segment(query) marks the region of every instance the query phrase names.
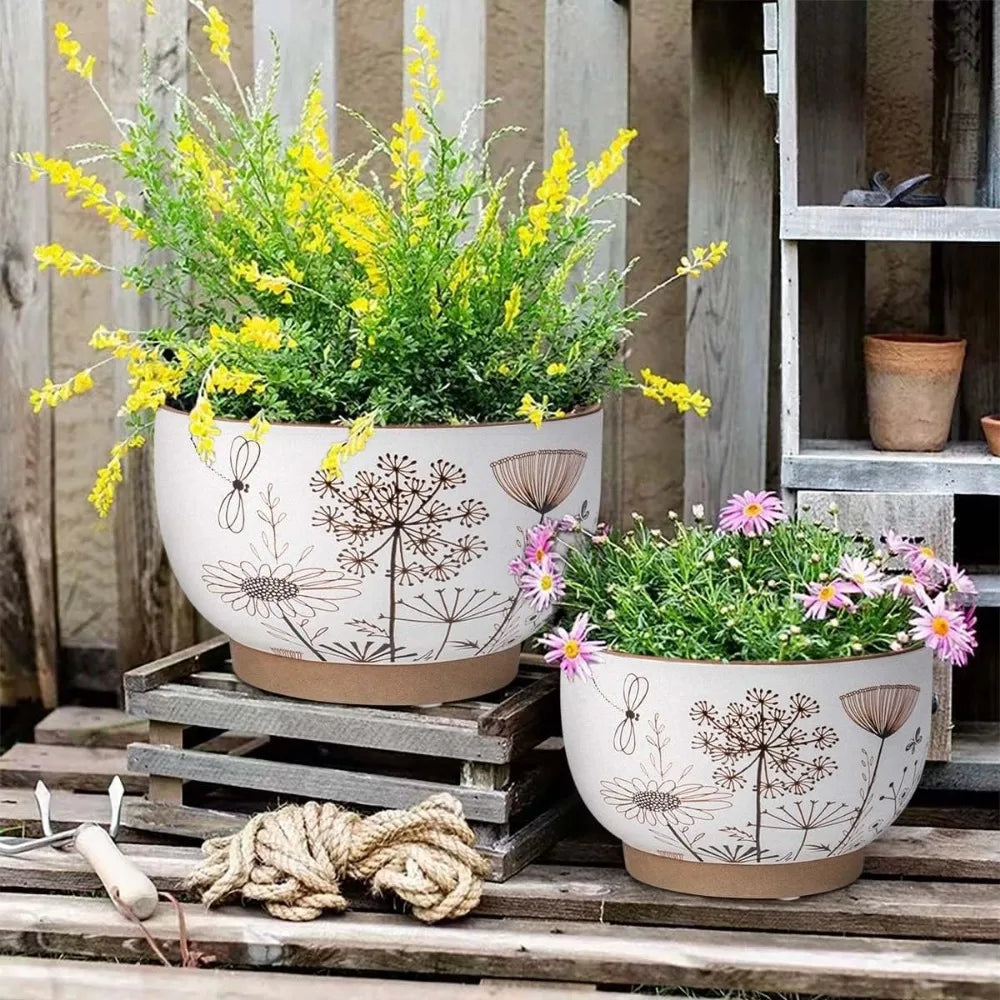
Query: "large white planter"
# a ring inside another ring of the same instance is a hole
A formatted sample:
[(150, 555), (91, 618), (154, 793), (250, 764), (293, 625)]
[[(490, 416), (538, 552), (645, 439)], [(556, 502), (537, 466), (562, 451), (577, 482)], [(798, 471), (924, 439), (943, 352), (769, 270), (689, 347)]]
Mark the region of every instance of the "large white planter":
[(187, 414), (161, 409), (155, 425), (154, 460), (157, 511), (166, 552), (183, 591), (200, 613), (232, 640), (234, 671), (249, 683), (278, 693), (319, 700), (369, 704), (420, 704), (478, 696), (506, 685), (516, 673), (519, 647), (543, 619), (518, 592), (507, 565), (521, 552), (524, 531), (543, 518), (572, 514), (591, 525), (596, 517), (601, 477), (602, 413), (598, 410), (544, 423), (539, 430), (525, 423), (378, 429), (361, 453), (345, 461), (343, 480), (334, 482), (318, 468), (331, 443), (346, 438), (344, 429), (319, 425), (274, 425), (259, 445), (247, 439), (247, 423), (221, 420), (214, 464), (200, 461), (189, 437)]
[(714, 896), (780, 898), (825, 891), (851, 883), (861, 872), (864, 848), (895, 820), (914, 791), (926, 759), (932, 700), (932, 656), (922, 648), (899, 653), (833, 661), (723, 664), (607, 654), (589, 678), (561, 679), (563, 737), (573, 779), (585, 803), (598, 822), (624, 842), (626, 868), (639, 880), (678, 891)]

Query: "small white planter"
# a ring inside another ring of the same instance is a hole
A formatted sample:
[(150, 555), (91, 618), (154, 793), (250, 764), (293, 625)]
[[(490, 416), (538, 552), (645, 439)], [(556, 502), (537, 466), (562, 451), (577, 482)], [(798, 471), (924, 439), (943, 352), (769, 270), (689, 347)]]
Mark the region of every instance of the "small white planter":
[(345, 461), (343, 480), (334, 483), (318, 468), (331, 443), (346, 438), (345, 429), (319, 425), (274, 425), (260, 445), (246, 439), (247, 423), (221, 420), (214, 465), (208, 467), (195, 454), (184, 413), (162, 409), (155, 420), (154, 462), (157, 509), (166, 552), (183, 591), (200, 613), (231, 638), (235, 673), (254, 686), (297, 697), (363, 704), (420, 704), (473, 697), (502, 687), (516, 675), (519, 647), (544, 619), (518, 593), (507, 564), (520, 554), (524, 531), (543, 518), (572, 514), (593, 525), (600, 494), (602, 415), (599, 410), (544, 423), (539, 430), (523, 422), (470, 426), (379, 428), (361, 453)]
[(861, 872), (864, 850), (899, 815), (915, 789), (926, 758), (932, 701), (932, 655), (924, 648), (899, 653), (831, 661), (726, 664), (607, 654), (589, 678), (561, 679), (563, 737), (574, 782), (593, 817), (624, 843), (626, 867), (636, 879), (669, 889), (709, 896), (783, 898), (825, 891), (851, 883)]

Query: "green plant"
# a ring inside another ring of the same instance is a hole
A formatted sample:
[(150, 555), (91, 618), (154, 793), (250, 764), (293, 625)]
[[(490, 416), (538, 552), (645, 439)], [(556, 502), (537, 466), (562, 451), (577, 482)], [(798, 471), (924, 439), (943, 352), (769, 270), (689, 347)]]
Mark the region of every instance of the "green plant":
[[(170, 85), (146, 73), (135, 121), (113, 120), (122, 140), (79, 163), (28, 153), (20, 158), (32, 171), (143, 243), (141, 262), (123, 269), (118, 280), (170, 307), (170, 327), (136, 330), (98, 328), (91, 346), (127, 366), (132, 390), (121, 406), (131, 432), (114, 450), (90, 497), (101, 514), (108, 513), (126, 452), (143, 444), (156, 409), (168, 404), (190, 412), (191, 437), (203, 461), (213, 461), (217, 415), (250, 420), (252, 437), (261, 438), (272, 420), (348, 424), (352, 436), (331, 446), (323, 467), (334, 475), (380, 424), (488, 422), (522, 417), (536, 424), (600, 402), (608, 393), (628, 387), (704, 416), (711, 402), (699, 392), (644, 370), (638, 379), (624, 366), (621, 351), (642, 300), (624, 305), (624, 272), (593, 273), (596, 249), (612, 227), (601, 215), (603, 185), (623, 164), (635, 131), (623, 129), (597, 161), (580, 168), (565, 130), (533, 196), (524, 191), (529, 173), (492, 175), (489, 150), (510, 128), (492, 134), (481, 149), (470, 149), (463, 131), (446, 136), (434, 111), (442, 96), (437, 77), (438, 45), (418, 14), (414, 46), (405, 49), (412, 101), (387, 136), (365, 120), (372, 147), (361, 157), (334, 160), (327, 137), (322, 94), (313, 83), (294, 135), (283, 140), (273, 108), (279, 61), (270, 80), (244, 90), (230, 65), (228, 25), (216, 9), (189, 0), (204, 15), (213, 53), (231, 70), (240, 103), (230, 106), (211, 85), (203, 106), (178, 93), (174, 124), (165, 131), (150, 100), (150, 88)], [(40, 264), (73, 275), (101, 274), (111, 267), (53, 243), (35, 250)], [(49, 380), (31, 396), (36, 410), (90, 389), (97, 363), (58, 385)], [(720, 264), (728, 247), (722, 242), (695, 248), (663, 285)], [(114, 165), (144, 193), (139, 206), (82, 169), (93, 161)], [(92, 84), (93, 56), (83, 59), (67, 25), (60, 23), (55, 32), (68, 67)], [(382, 165), (387, 187), (372, 168)]]

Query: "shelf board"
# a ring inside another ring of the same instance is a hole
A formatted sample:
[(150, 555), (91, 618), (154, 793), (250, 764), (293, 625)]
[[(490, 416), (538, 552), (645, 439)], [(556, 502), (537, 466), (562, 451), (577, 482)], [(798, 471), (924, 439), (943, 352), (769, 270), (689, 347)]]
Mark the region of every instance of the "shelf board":
[(939, 242), (993, 243), (1000, 242), (1000, 209), (977, 207), (899, 208), (867, 208), (836, 206), (799, 206), (784, 209), (781, 216), (780, 237), (787, 240), (809, 240)]
[(1000, 495), (1000, 457), (991, 456), (982, 442), (950, 442), (942, 452), (930, 453), (876, 451), (868, 441), (829, 440), (804, 440), (798, 454), (782, 456), (782, 483), (785, 488), (847, 491), (987, 495)]
[(1000, 607), (1000, 574), (982, 573), (973, 572), (970, 575), (976, 585), (978, 594), (970, 601), (981, 607)]
[(1000, 723), (990, 722), (976, 723), (957, 723), (953, 731), (951, 758), (948, 762), (927, 762), (919, 786), (925, 789), (944, 789), (966, 792), (1000, 792)]

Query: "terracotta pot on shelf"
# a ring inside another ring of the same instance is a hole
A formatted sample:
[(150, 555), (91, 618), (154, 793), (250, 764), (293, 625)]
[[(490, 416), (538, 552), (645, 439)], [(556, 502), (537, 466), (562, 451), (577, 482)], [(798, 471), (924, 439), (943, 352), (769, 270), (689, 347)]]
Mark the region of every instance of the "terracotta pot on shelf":
[(870, 438), (877, 450), (935, 452), (943, 449), (948, 436), (966, 348), (966, 341), (927, 335), (903, 334), (866, 335), (864, 343)]
[(1000, 456), (1000, 414), (995, 414), (981, 417), (981, 425), (986, 438), (989, 452), (995, 456)]

